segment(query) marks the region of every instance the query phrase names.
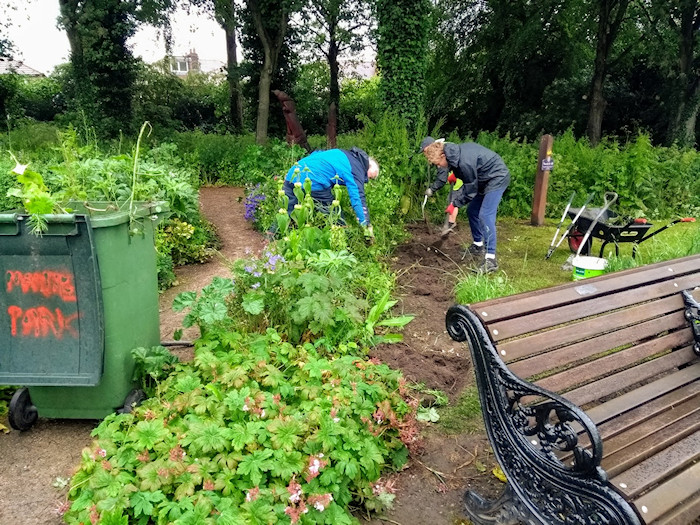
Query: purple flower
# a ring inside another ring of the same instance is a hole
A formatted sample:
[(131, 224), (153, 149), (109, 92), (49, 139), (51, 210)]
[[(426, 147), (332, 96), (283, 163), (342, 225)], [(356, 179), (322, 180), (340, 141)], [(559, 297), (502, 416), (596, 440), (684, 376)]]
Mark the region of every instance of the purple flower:
[(259, 282), (252, 284), (251, 287), (251, 288), (256, 289), (259, 287), (260, 287), (261, 283)]
[(265, 200), (266, 196), (261, 193), (261, 185), (258, 183), (251, 191), (246, 197), (244, 201), (245, 211), (244, 219), (251, 221), (255, 221), (255, 215), (257, 208), (261, 202)]

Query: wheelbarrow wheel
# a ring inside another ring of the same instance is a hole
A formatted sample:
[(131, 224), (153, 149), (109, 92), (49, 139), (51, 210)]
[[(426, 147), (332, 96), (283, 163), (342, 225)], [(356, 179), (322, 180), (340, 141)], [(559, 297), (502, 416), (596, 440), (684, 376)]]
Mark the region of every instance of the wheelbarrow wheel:
[[(572, 253), (577, 253), (582, 242), (584, 234), (577, 229), (578, 228), (573, 228), (570, 232), (568, 236), (568, 241), (569, 247)], [(591, 251), (592, 243), (592, 239), (589, 237), (586, 242), (586, 243), (580, 250), (580, 255), (589, 255)]]
[(24, 431), (30, 429), (36, 422), (38, 418), (38, 412), (36, 408), (32, 403), (30, 398), (29, 391), (26, 387), (22, 387), (15, 392), (10, 401), (8, 418), (11, 427), (17, 430)]

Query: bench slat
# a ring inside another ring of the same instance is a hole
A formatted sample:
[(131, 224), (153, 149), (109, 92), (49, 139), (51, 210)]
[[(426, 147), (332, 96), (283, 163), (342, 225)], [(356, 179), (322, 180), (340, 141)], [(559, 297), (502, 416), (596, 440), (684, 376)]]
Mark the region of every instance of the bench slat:
[[(696, 381), (683, 388), (677, 389), (665, 394), (658, 398), (649, 401), (602, 424), (595, 423), (605, 443), (605, 451), (609, 446), (606, 440), (633, 426), (639, 424), (668, 410), (675, 406), (689, 403), (693, 406), (700, 408), (700, 381)], [(607, 413), (605, 417), (611, 417)]]
[[(549, 352), (545, 355), (538, 355), (510, 364), (509, 368), (517, 375), (526, 378), (576, 362), (604, 352), (653, 337), (660, 333), (688, 327), (682, 312), (677, 313), (618, 330)], [(682, 330), (687, 341), (692, 338), (692, 334), (687, 330)], [(664, 349), (663, 345), (651, 345), (657, 348), (652, 354)]]
[[(700, 413), (693, 410), (686, 417), (665, 426), (660, 426), (652, 429), (647, 425), (640, 425), (620, 435), (618, 440), (613, 442), (613, 447), (623, 447), (615, 452), (605, 456), (601, 464), (610, 477), (614, 477), (631, 468), (643, 461), (665, 449), (689, 435), (697, 431), (700, 427)], [(620, 442), (624, 439), (628, 439), (628, 444)]]
[[(538, 385), (558, 393), (563, 392), (579, 385), (590, 383), (597, 379), (624, 369), (649, 357), (669, 349), (677, 348), (690, 343), (692, 339), (685, 329), (650, 341), (645, 342), (592, 361), (588, 362), (538, 381)], [(600, 398), (612, 392), (601, 393)], [(601, 351), (605, 349), (601, 347)]]
[[(685, 500), (693, 496), (700, 488), (698, 482), (700, 479), (700, 463), (696, 463), (672, 479), (650, 491), (635, 501), (635, 504), (642, 514), (647, 522), (652, 522), (670, 511), (675, 507), (676, 502)], [(646, 513), (641, 511), (644, 508), (648, 509)]]
[(591, 338), (600, 334), (602, 325), (609, 326), (624, 327), (650, 320), (675, 311), (681, 311), (682, 303), (677, 296), (672, 296), (631, 308), (584, 320), (575, 324), (570, 324), (523, 338), (500, 342), (498, 346), (504, 361), (508, 363), (527, 357), (531, 355)]
[(677, 293), (681, 290), (691, 288), (697, 285), (700, 280), (700, 270), (695, 274), (675, 278), (671, 280), (624, 291), (603, 297), (594, 297), (571, 304), (529, 314), (523, 314), (519, 317), (511, 320), (496, 321), (486, 318), (487, 326), (490, 336), (497, 342), (503, 340), (578, 320), (649, 301), (675, 295), (680, 309), (683, 305), (682, 298)]
[(665, 477), (670, 477), (673, 473), (681, 470), (696, 457), (700, 448), (700, 430), (651, 457), (618, 475), (612, 478), (610, 482), (629, 498), (634, 498), (645, 490), (650, 488), (653, 484), (657, 483)]
[[(660, 396), (671, 394), (678, 389), (686, 389), (694, 395), (700, 387), (700, 362), (675, 372), (653, 382), (645, 385), (633, 391), (626, 393), (611, 400), (586, 410), (587, 415), (598, 425), (602, 425), (622, 413), (639, 408), (643, 411), (648, 404), (653, 407), (650, 402)], [(573, 402), (573, 395), (573, 391), (566, 396)]]
[[(564, 394), (567, 399), (579, 406), (583, 406), (589, 403), (601, 399), (600, 392), (616, 392), (642, 381), (650, 379), (664, 372), (669, 371), (692, 361), (695, 357), (690, 346), (648, 362), (638, 365), (633, 368), (612, 375), (595, 382), (575, 389)], [(652, 397), (656, 397), (663, 392), (652, 392)]]
[[(547, 310), (574, 302), (578, 302), (583, 298), (595, 298), (629, 288), (638, 288), (640, 283), (649, 283), (666, 280), (692, 272), (697, 273), (700, 269), (700, 254), (687, 257), (669, 262), (663, 262), (604, 275), (596, 278), (583, 281), (578, 281), (542, 290), (537, 290), (513, 296), (502, 297), (478, 303), (470, 306), (485, 322), (492, 322), (543, 310)], [(487, 316), (482, 316), (485, 311)], [(586, 293), (589, 289), (592, 293)]]
[[(637, 435), (636, 441), (653, 434), (659, 429), (671, 424), (696, 411), (700, 410), (700, 381), (695, 381), (686, 388), (673, 391), (625, 413), (597, 427), (604, 444), (604, 455), (608, 456), (628, 446), (635, 441), (630, 437), (633, 432)], [(583, 445), (590, 444), (587, 434), (579, 432), (579, 443)], [(561, 460), (565, 463), (569, 462), (574, 456), (569, 452), (561, 456)]]

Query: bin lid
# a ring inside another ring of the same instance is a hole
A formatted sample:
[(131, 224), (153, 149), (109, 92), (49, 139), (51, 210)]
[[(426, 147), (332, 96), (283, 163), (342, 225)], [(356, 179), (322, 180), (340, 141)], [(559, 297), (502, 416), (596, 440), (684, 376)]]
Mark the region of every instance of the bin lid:
[(0, 296), (0, 384), (13, 385), (34, 385), (95, 386), (102, 378), (104, 346), (104, 320), (100, 278), (90, 220), (86, 215), (69, 215), (51, 223), (48, 230), (40, 236), (31, 233), (26, 216), (15, 214), (12, 224), (0, 215), (0, 273), (3, 277)]

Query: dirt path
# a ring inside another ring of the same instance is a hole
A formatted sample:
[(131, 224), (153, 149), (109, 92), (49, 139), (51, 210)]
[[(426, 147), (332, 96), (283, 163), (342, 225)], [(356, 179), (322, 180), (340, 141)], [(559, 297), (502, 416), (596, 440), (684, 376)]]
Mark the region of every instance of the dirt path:
[[(444, 314), (453, 301), (452, 287), (458, 272), (464, 271), (466, 265), (460, 260), (462, 245), (468, 238), (466, 230), (458, 231), (436, 251), (430, 247), (437, 240), (436, 231), (429, 231), (421, 224), (408, 226), (413, 236), (412, 242), (399, 247), (392, 261), (392, 267), (398, 274), (402, 310), (418, 316), (406, 327), (403, 344), (383, 346), (373, 351), (373, 356), (402, 371), (408, 379), (445, 392), (454, 402), (471, 379), (470, 362), (463, 349), (451, 341), (444, 328)], [(62, 523), (55, 510), (66, 492), (64, 484), (79, 463), (82, 449), (91, 442), (90, 433), (97, 423), (93, 421), (56, 420), (41, 419), (29, 432), (0, 435), (0, 525), (57, 525)], [(407, 469), (395, 477), (397, 493), (394, 510), (385, 516), (391, 521), (373, 519), (370, 524), (392, 523), (402, 525), (454, 525), (460, 522), (462, 494), (466, 488), (473, 488), (485, 494), (492, 494), (501, 488), (489, 472), (493, 464), (484, 435), (444, 436), (426, 427), (423, 454), (411, 460)], [(172, 312), (172, 299), (181, 291), (200, 290), (215, 276), (230, 276), (226, 262), (264, 250), (264, 239), (244, 220), (243, 193), (240, 188), (202, 188), (200, 198), (202, 211), (215, 225), (222, 239), (221, 256), (203, 265), (195, 265), (177, 269), (178, 285), (160, 296), (161, 340), (173, 340), (173, 331), (180, 327), (183, 315)], [(194, 340), (198, 334), (196, 328), (184, 331), (183, 340)], [(173, 348), (174, 353), (187, 358), (189, 349)], [(478, 461), (469, 461), (477, 450)], [(478, 471), (475, 464), (484, 465)]]

